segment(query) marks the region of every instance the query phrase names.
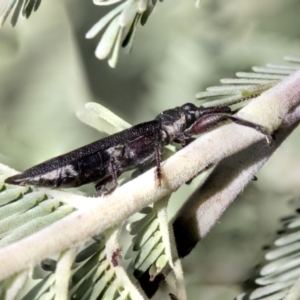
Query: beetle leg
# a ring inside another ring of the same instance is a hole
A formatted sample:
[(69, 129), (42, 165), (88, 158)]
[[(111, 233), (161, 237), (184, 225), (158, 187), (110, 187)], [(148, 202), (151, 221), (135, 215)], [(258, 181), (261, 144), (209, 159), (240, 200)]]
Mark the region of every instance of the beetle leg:
[(273, 142), (274, 139), (272, 135), (262, 126), (255, 123), (244, 120), (233, 116), (228, 116), (228, 119), (235, 123), (239, 125), (246, 126), (252, 128), (261, 133), (264, 135), (265, 135), (266, 143), (267, 141), (268, 146), (271, 146)]
[(199, 134), (207, 131), (228, 120), (230, 120), (235, 123), (240, 125), (245, 126), (252, 128), (256, 130), (264, 135), (269, 146), (272, 144), (273, 138), (271, 134), (265, 129), (260, 125), (247, 121), (231, 115), (217, 113), (215, 114), (209, 114), (202, 117), (195, 122), (193, 126), (186, 130), (185, 133), (189, 135), (197, 135)]
[(159, 146), (157, 143), (155, 146), (155, 151), (156, 167), (156, 174), (158, 182), (158, 186), (160, 187), (161, 186), (161, 182), (162, 176), (160, 165), (161, 159), (161, 155), (160, 151)]
[(112, 176), (109, 176), (99, 181), (95, 186), (96, 191), (99, 196), (103, 196), (110, 193), (111, 192), (116, 188), (114, 187), (108, 190), (105, 186), (111, 182), (113, 181)]
[(176, 139), (173, 141), (176, 143), (180, 145), (182, 146), (180, 147), (184, 147), (186, 146), (195, 140), (196, 139), (192, 137), (188, 134), (186, 135), (185, 133), (184, 138)]
[[(116, 171), (114, 163), (114, 159), (112, 159), (109, 161), (109, 165), (108, 167), (111, 175), (98, 182), (95, 186), (96, 191), (99, 196), (103, 196), (108, 194), (112, 192), (118, 185), (118, 180), (117, 182), (118, 175)], [(106, 184), (111, 183), (112, 181), (113, 185), (110, 189), (106, 189), (105, 186)]]
[(118, 176), (116, 171), (114, 163), (114, 159), (112, 158), (109, 163), (109, 167), (111, 175), (112, 175), (112, 179), (114, 188), (117, 187), (118, 184), (117, 179)]

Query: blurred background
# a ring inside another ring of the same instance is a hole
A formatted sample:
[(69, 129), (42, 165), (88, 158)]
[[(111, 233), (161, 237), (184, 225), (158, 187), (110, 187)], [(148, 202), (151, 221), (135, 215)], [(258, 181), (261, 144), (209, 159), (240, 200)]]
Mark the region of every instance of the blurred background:
[[(84, 109), (84, 103), (92, 101), (99, 102), (130, 123), (134, 124), (152, 119), (163, 110), (188, 102), (196, 103), (195, 94), (209, 86), (218, 85), (220, 78), (231, 77), (238, 71), (250, 71), (251, 66), (261, 66), (267, 63), (282, 63), (283, 55), (294, 55), (299, 54), (300, 2), (296, 0), (268, 0), (257, 2), (246, 0), (204, 0), (199, 10), (194, 8), (194, 1), (172, 0), (157, 4), (145, 27), (139, 26), (131, 55), (121, 55), (117, 69), (110, 69), (106, 61), (100, 61), (93, 55), (101, 35), (91, 40), (85, 40), (85, 33), (112, 8), (95, 6), (91, 1), (76, 0), (56, 1), (43, 0), (40, 9), (27, 20), (21, 18), (14, 29), (10, 27), (9, 19), (0, 31), (0, 161), (20, 171), (49, 158), (77, 148), (102, 137), (101, 133), (81, 123), (76, 117), (76, 112)], [(244, 280), (252, 274), (252, 268), (262, 257), (261, 246), (271, 242), (280, 226), (279, 219), (292, 213), (299, 197), (299, 179), (300, 159), (299, 154), (300, 132), (298, 128), (282, 146), (258, 174), (258, 181), (251, 183), (225, 214), (208, 236), (184, 261), (189, 299), (228, 300), (241, 292)], [(174, 215), (176, 208), (187, 198), (193, 186), (197, 185), (197, 179), (192, 186), (182, 188), (172, 199), (170, 207), (170, 216)]]

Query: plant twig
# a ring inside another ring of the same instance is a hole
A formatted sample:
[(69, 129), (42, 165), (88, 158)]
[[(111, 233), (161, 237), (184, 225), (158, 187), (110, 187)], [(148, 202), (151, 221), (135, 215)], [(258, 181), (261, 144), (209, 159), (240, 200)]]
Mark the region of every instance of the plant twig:
[[(232, 153), (225, 159), (220, 162), (209, 176), (204, 184), (193, 193), (180, 210), (174, 220), (173, 225), (180, 258), (187, 255), (199, 240), (206, 236), (209, 231), (218, 220), (230, 204), (244, 188), (274, 152), (277, 148), (299, 123), (300, 119), (300, 108), (298, 105), (300, 101), (300, 72), (298, 71), (272, 89), (266, 92), (260, 97), (256, 99), (241, 111), (238, 115), (245, 119), (252, 113), (256, 115), (251, 120), (264, 126), (274, 133), (275, 143), (270, 147), (266, 146), (262, 141), (256, 142), (244, 149)], [(228, 140), (225, 150), (223, 144), (218, 147), (218, 140), (214, 137), (216, 149), (212, 148), (212, 152), (217, 151), (222, 147), (223, 152), (228, 151), (228, 147), (235, 147), (235, 143), (240, 145), (242, 139), (248, 139), (248, 128), (244, 129), (244, 134), (237, 136), (231, 127), (235, 126), (233, 124), (223, 129), (223, 139)]]
[[(111, 194), (103, 198), (91, 198), (67, 194), (70, 199), (81, 198), (86, 206), (81, 208), (54, 224), (24, 239), (0, 249), (0, 280), (23, 269), (33, 266), (44, 258), (81, 243), (95, 235), (119, 224), (124, 220), (144, 207), (171, 193), (195, 176), (209, 165), (215, 164), (228, 157), (264, 139), (261, 134), (252, 129), (234, 124), (228, 124), (201, 136), (195, 141), (174, 155), (162, 164), (163, 179), (161, 187), (157, 187), (154, 170), (152, 169), (117, 189)], [(290, 111), (300, 103), (300, 71), (297, 71), (270, 90), (261, 95), (239, 112), (240, 116), (250, 121), (258, 123), (273, 131), (284, 125), (291, 130), (283, 131), (287, 136), (298, 123), (300, 116), (300, 110)], [(241, 173), (249, 173), (241, 183), (232, 191), (230, 185), (226, 193), (226, 186), (224, 186), (222, 199), (218, 193), (214, 198), (224, 205), (216, 206), (207, 215), (213, 218), (199, 229), (206, 234), (226, 208), (233, 197), (238, 194), (252, 177), (252, 172), (247, 165)], [(282, 140), (275, 140), (272, 149), (265, 145), (260, 150), (267, 158), (280, 144)], [(264, 162), (256, 153), (252, 153), (253, 160), (258, 157), (259, 168)], [(206, 215), (206, 211), (201, 210), (197, 216)], [(240, 161), (235, 161), (233, 167), (241, 165)], [(257, 145), (252, 149), (257, 149)], [(178, 216), (182, 214), (181, 210)]]

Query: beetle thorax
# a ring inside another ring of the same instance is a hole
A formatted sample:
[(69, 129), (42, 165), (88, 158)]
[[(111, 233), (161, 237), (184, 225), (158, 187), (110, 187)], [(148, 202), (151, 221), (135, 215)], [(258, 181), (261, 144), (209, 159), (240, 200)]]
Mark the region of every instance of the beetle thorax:
[(162, 139), (165, 144), (167, 144), (182, 136), (182, 134), (186, 128), (186, 117), (182, 109), (178, 108), (177, 109), (169, 110), (165, 111), (158, 116), (157, 119), (159, 119), (161, 123), (162, 135)]

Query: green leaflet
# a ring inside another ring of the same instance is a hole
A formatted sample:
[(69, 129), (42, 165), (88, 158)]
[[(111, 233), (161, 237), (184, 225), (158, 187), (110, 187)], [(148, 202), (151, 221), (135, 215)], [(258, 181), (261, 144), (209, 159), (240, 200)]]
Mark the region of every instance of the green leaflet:
[[(0, 175), (0, 182), (2, 182), (2, 187), (0, 191), (0, 246), (4, 246), (21, 239), (51, 224), (72, 212), (75, 209), (71, 206), (63, 203), (46, 192), (38, 189), (33, 189), (29, 187), (23, 187), (3, 184), (5, 175)], [(0, 171), (2, 174), (7, 172), (1, 164)]]
[[(167, 206), (167, 201), (169, 197), (166, 199), (161, 200), (163, 205), (158, 204), (151, 208), (144, 209), (143, 213), (147, 210), (147, 214), (139, 220), (132, 223), (128, 227), (130, 234), (134, 236), (132, 240), (132, 244), (125, 255), (125, 258), (131, 258), (129, 269), (138, 279), (144, 272), (149, 272), (149, 275), (154, 278), (172, 259), (169, 249), (171, 248), (169, 237), (169, 233), (164, 232), (169, 226), (164, 214), (160, 213), (160, 211), (165, 211)], [(166, 226), (162, 225), (166, 222)]]
[[(95, 52), (96, 57), (100, 59), (105, 59), (109, 56), (108, 63), (110, 67), (115, 68), (117, 64), (120, 51), (122, 47), (128, 54), (132, 50), (135, 36), (139, 23), (145, 25), (156, 4), (156, 1), (140, 0), (134, 1), (128, 0), (123, 2), (113, 9), (93, 26), (86, 34), (86, 38), (93, 38), (102, 30), (106, 27)], [(105, 5), (114, 4), (121, 1), (93, 1), (97, 5)]]
[[(123, 276), (120, 265), (114, 268), (110, 263), (111, 259), (106, 255), (106, 246), (109, 241), (110, 240), (104, 237), (102, 239), (95, 241), (89, 241), (86, 245), (81, 247), (74, 259), (74, 262), (69, 271), (70, 281), (69, 288), (69, 294), (72, 299), (99, 299), (99, 297), (103, 299), (144, 299), (136, 293), (133, 286), (126, 277)], [(33, 300), (42, 299), (50, 299), (51, 294), (55, 295), (54, 291), (55, 279), (60, 275), (55, 272), (52, 272), (33, 287), (23, 299), (29, 299)], [(57, 264), (61, 263), (58, 259)]]
[[(196, 99), (203, 101), (208, 101), (203, 104), (204, 107), (223, 105), (231, 105), (242, 102), (255, 97), (274, 86), (280, 81), (288, 76), (295, 71), (298, 67), (287, 65), (280, 65), (268, 64), (264, 67), (252, 67), (253, 72), (236, 72), (236, 78), (229, 78), (221, 79), (222, 86), (215, 86), (207, 88), (206, 91), (200, 92), (196, 94)], [(292, 62), (299, 62), (297, 57), (286, 57), (285, 60)]]
[(287, 220), (282, 220), (284, 233), (274, 241), (269, 250), (265, 253), (262, 265), (256, 273), (256, 277), (252, 279), (257, 287), (250, 290), (245, 293), (238, 296), (236, 300), (252, 299), (256, 300), (263, 299), (274, 299), (285, 299), (286, 296), (294, 290), (298, 288), (298, 280), (300, 273), (300, 216), (295, 215)]
[(14, 10), (13, 15), (11, 21), (11, 22), (13, 26), (17, 23), (19, 15), (21, 14), (27, 18), (31, 15), (32, 12), (37, 10), (41, 4), (41, 0), (6, 0), (2, 2), (7, 4), (3, 4), (0, 10), (0, 24), (3, 25), (7, 18), (11, 13), (14, 8)]

